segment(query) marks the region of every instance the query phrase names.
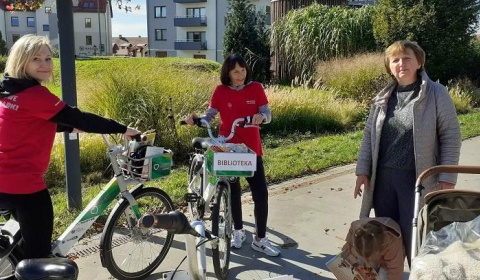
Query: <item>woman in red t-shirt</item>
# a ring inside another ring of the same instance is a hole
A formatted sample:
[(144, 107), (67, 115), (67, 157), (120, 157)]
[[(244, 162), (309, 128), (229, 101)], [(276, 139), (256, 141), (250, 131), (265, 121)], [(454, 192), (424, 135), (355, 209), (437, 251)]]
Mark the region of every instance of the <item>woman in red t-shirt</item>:
[[(235, 119), (249, 116), (253, 116), (252, 123), (256, 125), (271, 122), (271, 114), (262, 84), (250, 80), (251, 71), (246, 62), (241, 56), (232, 54), (225, 59), (221, 69), (221, 84), (216, 87), (205, 115), (200, 118), (210, 121), (218, 114), (220, 114), (220, 128), (219, 133), (224, 136), (229, 136), (232, 124)], [(257, 167), (253, 177), (246, 178), (249, 184), (254, 204), (254, 212), (256, 227), (256, 235), (253, 240), (251, 246), (254, 250), (264, 253), (269, 256), (276, 256), (280, 255), (280, 250), (269, 242), (266, 234), (268, 211), (268, 193), (262, 157), (262, 149), (259, 128), (244, 128), (238, 127), (233, 138), (228, 142), (233, 143), (244, 143), (257, 154)], [(241, 188), (238, 179), (231, 183), (231, 196), (232, 214), (234, 225), (234, 234), (232, 242), (232, 248), (240, 248), (246, 237), (243, 227), (241, 199)], [(197, 115), (193, 114), (185, 121), (192, 126)]]
[(53, 70), (52, 49), (47, 37), (32, 35), (25, 35), (15, 42), (11, 49), (6, 63), (4, 76), (0, 81), (0, 208), (10, 210), (19, 224), (24, 242), (24, 247), (27, 258), (38, 258), (50, 256), (53, 227), (53, 209), (52, 202), (43, 177), (47, 170), (54, 141), (55, 133), (63, 131), (72, 132), (82, 131), (96, 133), (122, 133), (128, 136), (138, 135), (139, 131), (109, 119), (81, 111), (77, 108), (72, 107), (62, 101), (41, 84), (51, 79)]

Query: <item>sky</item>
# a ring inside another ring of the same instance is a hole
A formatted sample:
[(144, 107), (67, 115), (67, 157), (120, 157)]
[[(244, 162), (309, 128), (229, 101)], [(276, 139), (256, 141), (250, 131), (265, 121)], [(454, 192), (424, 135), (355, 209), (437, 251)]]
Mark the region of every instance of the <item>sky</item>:
[[(112, 20), (112, 36), (117, 38), (120, 34), (124, 37), (139, 37), (137, 36), (147, 37), (147, 24), (146, 5), (146, 1), (135, 0), (131, 0), (130, 4), (129, 4), (132, 8), (132, 12), (128, 12), (128, 13), (123, 10), (118, 9), (118, 6), (113, 5), (115, 1), (112, 2), (113, 17)], [(140, 5), (140, 9), (135, 9), (136, 5)]]

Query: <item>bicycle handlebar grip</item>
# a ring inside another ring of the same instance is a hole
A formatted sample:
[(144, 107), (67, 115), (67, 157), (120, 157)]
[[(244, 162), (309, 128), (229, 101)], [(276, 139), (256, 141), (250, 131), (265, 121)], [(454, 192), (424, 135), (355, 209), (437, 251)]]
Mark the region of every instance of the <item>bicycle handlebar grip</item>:
[(131, 136), (133, 140), (137, 141), (138, 142), (142, 141), (142, 135), (140, 134), (135, 135)]

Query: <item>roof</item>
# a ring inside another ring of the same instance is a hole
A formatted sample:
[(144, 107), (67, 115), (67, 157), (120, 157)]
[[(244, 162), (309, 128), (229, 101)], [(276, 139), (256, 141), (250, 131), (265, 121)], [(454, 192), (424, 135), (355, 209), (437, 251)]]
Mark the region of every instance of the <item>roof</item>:
[(130, 45), (128, 44), (137, 45), (143, 45), (148, 44), (148, 37), (126, 37), (121, 36), (117, 37), (113, 37), (112, 40), (112, 45), (116, 43), (118, 46), (125, 45)]
[[(119, 48), (117, 55), (128, 55), (128, 51), (127, 48), (130, 44), (133, 46), (147, 46), (148, 42), (148, 37), (140, 37), (142, 36), (135, 37), (126, 37), (121, 36), (117, 37), (113, 37), (112, 40), (112, 48), (115, 43)], [(146, 51), (146, 48), (143, 50)]]

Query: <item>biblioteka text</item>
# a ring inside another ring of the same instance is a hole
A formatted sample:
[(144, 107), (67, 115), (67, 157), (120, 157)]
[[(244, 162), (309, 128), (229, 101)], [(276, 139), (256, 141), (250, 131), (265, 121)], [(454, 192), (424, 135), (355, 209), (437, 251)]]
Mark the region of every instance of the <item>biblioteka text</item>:
[(217, 163), (220, 167), (220, 165), (227, 166), (253, 166), (252, 161), (233, 160), (218, 160)]

